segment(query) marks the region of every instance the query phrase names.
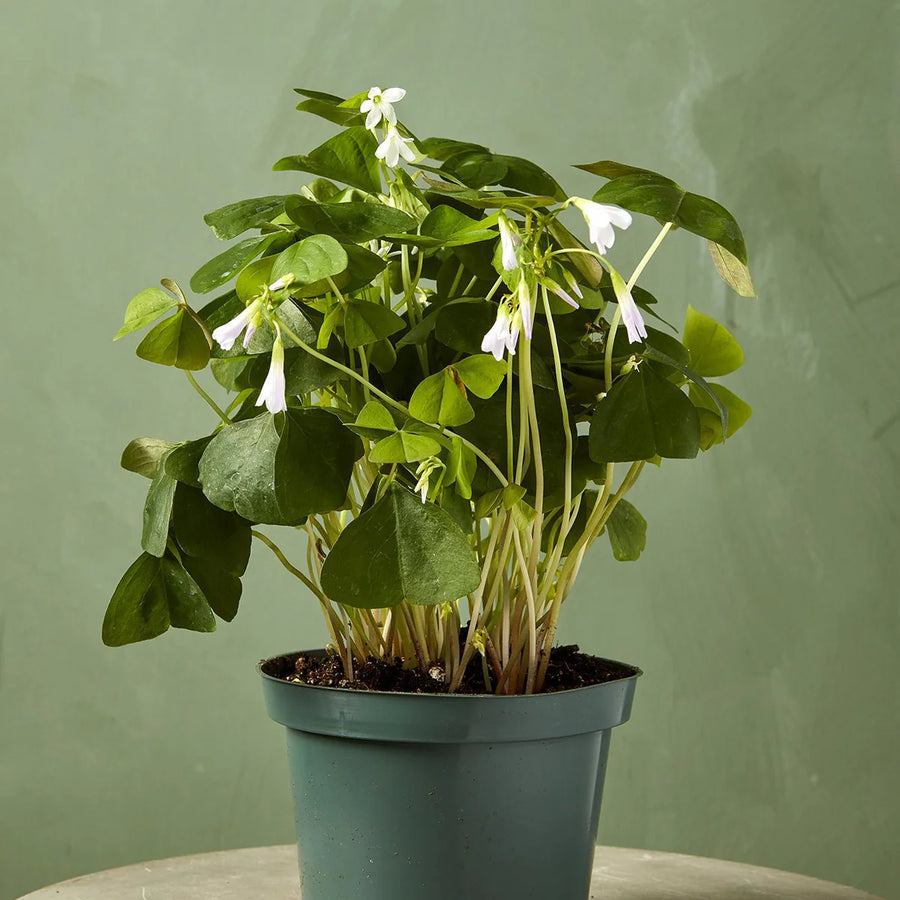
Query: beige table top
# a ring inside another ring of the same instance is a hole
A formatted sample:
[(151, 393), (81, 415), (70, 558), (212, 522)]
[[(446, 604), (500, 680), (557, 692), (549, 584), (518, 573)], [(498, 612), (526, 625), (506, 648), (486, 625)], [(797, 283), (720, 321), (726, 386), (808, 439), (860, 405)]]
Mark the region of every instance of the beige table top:
[[(19, 900), (260, 900), (301, 900), (294, 845), (217, 852), (153, 861), (79, 877), (32, 893)], [(831, 883), (779, 871), (718, 860), (662, 852), (604, 847), (596, 848), (591, 897), (606, 900), (676, 900), (681, 897), (702, 900), (875, 900), (872, 895)]]

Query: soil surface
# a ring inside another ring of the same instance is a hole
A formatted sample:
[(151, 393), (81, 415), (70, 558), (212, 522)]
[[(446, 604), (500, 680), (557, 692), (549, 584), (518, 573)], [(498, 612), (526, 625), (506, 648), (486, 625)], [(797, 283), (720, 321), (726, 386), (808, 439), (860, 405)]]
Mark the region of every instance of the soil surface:
[[(447, 693), (443, 664), (436, 663), (428, 668), (404, 668), (401, 659), (385, 660), (370, 658), (364, 663), (355, 663), (353, 680), (346, 678), (341, 660), (335, 655), (286, 654), (263, 662), (263, 673), (288, 681), (320, 686), (388, 692), (438, 694)], [(577, 644), (552, 648), (543, 694), (597, 684), (629, 677), (640, 673), (640, 669), (617, 662), (581, 653)], [(480, 656), (476, 654), (457, 693), (464, 694), (487, 694)]]

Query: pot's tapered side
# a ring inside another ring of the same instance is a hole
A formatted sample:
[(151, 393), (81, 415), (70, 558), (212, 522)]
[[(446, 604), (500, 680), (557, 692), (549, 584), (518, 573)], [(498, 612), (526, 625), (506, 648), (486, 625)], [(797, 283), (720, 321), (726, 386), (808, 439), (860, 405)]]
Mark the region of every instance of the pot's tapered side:
[(288, 753), (294, 796), (303, 900), (549, 900), (587, 900), (591, 867), (611, 729), (628, 719), (637, 675), (593, 687), (529, 697), (460, 696), (391, 694), (315, 687), (285, 682), (266, 674), (267, 663), (262, 666), (269, 715), (287, 726)]

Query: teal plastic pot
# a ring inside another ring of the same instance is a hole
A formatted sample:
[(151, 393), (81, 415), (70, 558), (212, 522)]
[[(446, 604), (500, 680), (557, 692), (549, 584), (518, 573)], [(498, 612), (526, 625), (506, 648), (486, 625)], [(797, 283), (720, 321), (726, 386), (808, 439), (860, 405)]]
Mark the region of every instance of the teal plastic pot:
[(303, 685), (274, 678), (297, 653), (265, 660), (260, 666), (269, 716), (285, 726), (294, 800), (302, 900), (586, 900), (589, 895), (593, 852), (612, 728), (629, 719), (638, 669), (629, 677), (599, 685), (537, 696), (427, 695), (359, 691)]

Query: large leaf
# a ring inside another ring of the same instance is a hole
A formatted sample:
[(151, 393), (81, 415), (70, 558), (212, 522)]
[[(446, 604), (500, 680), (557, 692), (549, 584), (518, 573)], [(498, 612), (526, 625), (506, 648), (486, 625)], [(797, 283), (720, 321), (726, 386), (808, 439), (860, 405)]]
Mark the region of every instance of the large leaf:
[(454, 366), (448, 366), (441, 371), (422, 380), (416, 387), (409, 402), (409, 410), (411, 415), (424, 422), (452, 426), (461, 425), (474, 419), (474, 410), (468, 401), (466, 387)]
[(606, 529), (613, 552), (614, 558), (619, 561), (634, 561), (638, 559), (646, 544), (646, 532), (647, 524), (644, 518), (633, 505), (622, 498), (615, 506), (606, 523)]
[(175, 493), (172, 516), (173, 533), (179, 546), (186, 554), (207, 561), (212, 565), (234, 576), (242, 576), (249, 560), (251, 544), (250, 523), (234, 513), (226, 511), (210, 503), (201, 490), (179, 483)]
[(377, 342), (405, 328), (406, 322), (388, 307), (379, 303), (362, 300), (348, 300), (344, 307), (344, 335), (347, 346), (354, 349)]
[(285, 208), (291, 220), (303, 229), (315, 234), (327, 234), (343, 242), (361, 242), (371, 240), (395, 232), (405, 232), (416, 227), (416, 220), (402, 211), (381, 203), (356, 201), (333, 203), (318, 203), (303, 197), (290, 197)]
[(272, 416), (267, 413), (235, 423), (219, 432), (208, 445), (200, 461), (200, 478), (205, 495), (218, 507), (235, 512), (251, 522), (285, 525), (301, 524), (309, 514), (332, 511), (342, 506), (345, 500), (350, 477), (359, 446), (358, 439), (343, 426), (337, 417), (322, 409), (294, 409)]
[(700, 425), (696, 409), (684, 393), (645, 364), (637, 371), (633, 371), (616, 381), (607, 396), (599, 403), (592, 420), (590, 430), (590, 456), (597, 462), (611, 462), (645, 460), (657, 455), (668, 458), (694, 458), (700, 447)]
[(251, 260), (262, 253), (276, 240), (277, 234), (269, 234), (244, 239), (226, 250), (203, 265), (195, 272), (190, 281), (191, 289), (197, 293), (206, 293), (226, 283)]
[(700, 312), (688, 305), (682, 341), (689, 351), (693, 370), (702, 376), (711, 377), (726, 375), (738, 369), (743, 364), (743, 351), (738, 343), (727, 329), (711, 317)]
[(165, 632), (170, 626), (203, 632), (215, 631), (215, 618), (200, 588), (178, 561), (168, 554), (159, 558), (144, 552), (131, 566), (118, 584), (105, 614), (102, 630), (103, 643), (109, 646), (119, 646), (156, 637)]
[(183, 307), (173, 315), (156, 325), (144, 338), (136, 349), (136, 354), (141, 358), (158, 364), (172, 366), (187, 370), (202, 370), (210, 359), (210, 343), (201, 325)]
[(596, 192), (593, 199), (597, 202), (618, 205), (630, 210), (655, 217), (661, 221), (669, 222), (703, 237), (724, 248), (746, 267), (747, 261), (746, 245), (739, 224), (728, 211), (714, 200), (687, 191), (675, 182), (655, 172), (608, 161), (578, 167), (611, 180)]
[(313, 235), (289, 246), (279, 254), (274, 263), (271, 272), (273, 280), (291, 274), (299, 285), (308, 285), (339, 274), (347, 268), (348, 258), (346, 252), (339, 242), (329, 235)]
[(418, 604), (434, 604), (459, 599), (477, 588), (480, 580), (480, 570), (473, 550), (465, 534), (449, 514), (433, 503), (422, 503), (419, 497), (394, 483), (381, 499), (344, 529), (325, 561), (322, 572), (322, 587), (331, 600), (355, 607), (372, 608), (391, 607), (404, 600)]
[(182, 562), (187, 572), (198, 586), (215, 614), (226, 621), (232, 621), (237, 613), (242, 591), (241, 579), (208, 560), (182, 554)]
[(487, 301), (477, 300), (461, 302), (454, 301), (440, 308), (436, 315), (434, 330), (435, 339), (446, 346), (463, 353), (480, 353), (481, 343), (484, 336), (492, 326), (497, 314), (497, 305)]
[(487, 399), (495, 393), (504, 380), (507, 367), (504, 361), (499, 361), (489, 354), (477, 354), (455, 362), (453, 367), (467, 388), (480, 398)]
[(155, 321), (178, 304), (177, 299), (163, 289), (154, 287), (144, 290), (132, 299), (127, 306), (123, 325), (115, 335), (113, 340), (118, 340), (122, 337), (141, 329)]
[(708, 241), (708, 247), (717, 272), (723, 280), (738, 294), (745, 297), (755, 297), (756, 294), (748, 266), (726, 249), (712, 241)]
[(257, 228), (270, 222), (284, 211), (286, 196), (272, 195), (263, 197), (246, 199), (222, 207), (203, 216), (204, 220), (220, 240), (230, 240), (252, 228)]
[(360, 188), (371, 193), (378, 193), (381, 189), (380, 173), (375, 151), (378, 141), (364, 126), (351, 126), (315, 149), (308, 154), (285, 157), (275, 163), (272, 170), (279, 171), (293, 170), (304, 171)]

